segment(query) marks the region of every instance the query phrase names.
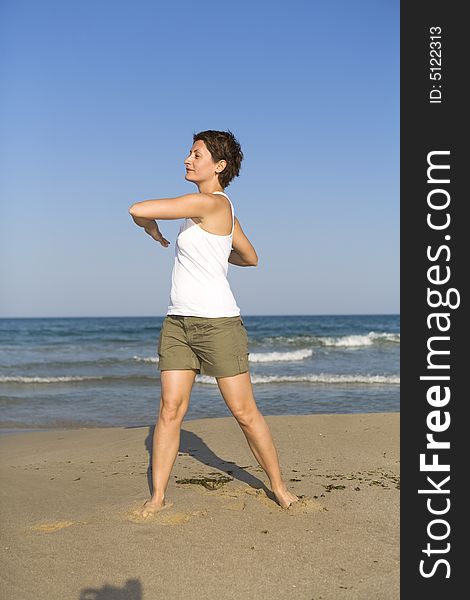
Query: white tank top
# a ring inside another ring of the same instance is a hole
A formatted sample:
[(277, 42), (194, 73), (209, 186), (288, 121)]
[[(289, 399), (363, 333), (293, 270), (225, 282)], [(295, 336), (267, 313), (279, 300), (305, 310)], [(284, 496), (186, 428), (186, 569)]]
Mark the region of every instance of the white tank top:
[(229, 197), (224, 192), (215, 192), (224, 195), (229, 201), (232, 213), (232, 229), (230, 234), (226, 235), (213, 234), (202, 228), (190, 218), (186, 218), (180, 227), (175, 246), (175, 254), (170, 295), (170, 303), (167, 311), (168, 315), (198, 316), (211, 318), (236, 316), (241, 315), (227, 279), (228, 267), (228, 261), (232, 248), (232, 242), (234, 226), (234, 209)]

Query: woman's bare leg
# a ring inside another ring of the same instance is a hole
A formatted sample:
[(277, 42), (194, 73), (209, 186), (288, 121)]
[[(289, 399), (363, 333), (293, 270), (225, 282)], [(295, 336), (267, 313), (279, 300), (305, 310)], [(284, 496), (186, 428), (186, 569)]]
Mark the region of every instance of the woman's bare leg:
[(165, 494), (172, 469), (176, 459), (180, 443), (181, 424), (189, 406), (190, 396), (196, 374), (196, 370), (165, 370), (160, 372), (161, 384), (161, 396), (159, 414), (153, 436), (152, 459), (152, 479), (153, 489), (151, 498), (145, 502), (142, 512), (142, 516), (147, 516), (161, 509), (168, 504), (165, 503)]
[(217, 382), (222, 395), (227, 405), (239, 424), (256, 459), (267, 475), (270, 481), (272, 490), (278, 502), (284, 509), (300, 499), (295, 494), (289, 491), (282, 478), (277, 452), (273, 440), (268, 424), (259, 410), (255, 402), (249, 371), (232, 377), (217, 378)]

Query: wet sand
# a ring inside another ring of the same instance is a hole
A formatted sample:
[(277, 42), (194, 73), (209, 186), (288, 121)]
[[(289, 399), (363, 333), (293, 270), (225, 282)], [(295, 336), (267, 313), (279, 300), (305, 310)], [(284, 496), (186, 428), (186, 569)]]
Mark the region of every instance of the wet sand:
[(166, 495), (172, 506), (144, 520), (135, 512), (149, 496), (149, 469), (153, 424), (149, 427), (61, 430), (0, 436), (1, 526), (2, 530), (1, 597), (11, 600), (203, 600), (295, 598), (305, 600), (355, 599), (380, 600), (399, 599), (399, 413), (341, 415), (266, 416), (280, 456), (282, 472), (289, 488), (302, 499), (286, 511), (275, 502), (266, 476), (252, 454), (241, 430), (233, 417), (183, 421), (180, 449)]

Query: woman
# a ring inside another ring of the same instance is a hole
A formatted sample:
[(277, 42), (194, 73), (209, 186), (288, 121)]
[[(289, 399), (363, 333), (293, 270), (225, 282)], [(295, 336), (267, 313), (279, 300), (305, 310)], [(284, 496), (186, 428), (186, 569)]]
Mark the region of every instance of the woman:
[(129, 210), (135, 222), (165, 248), (171, 243), (163, 237), (155, 220), (185, 219), (177, 236), (169, 307), (161, 329), (158, 347), (161, 384), (161, 397), (158, 421), (154, 431), (152, 458), (152, 473), (153, 493), (143, 506), (141, 514), (145, 517), (165, 507), (165, 495), (171, 471), (179, 449), (181, 424), (189, 405), (191, 391), (197, 372), (215, 377), (224, 400), (240, 426), (256, 459), (268, 476), (275, 497), (280, 506), (286, 508), (300, 499), (288, 490), (282, 478), (276, 449), (268, 425), (255, 404), (249, 371), (247, 334), (237, 305), (227, 280), (228, 263), (240, 266), (256, 266), (259, 258), (235, 216), (232, 203), (223, 190), (239, 172), (243, 155), (240, 145), (231, 132), (208, 130), (194, 135), (192, 147), (184, 163), (186, 168), (185, 179), (197, 185), (199, 192), (178, 197), (144, 201), (133, 204)]

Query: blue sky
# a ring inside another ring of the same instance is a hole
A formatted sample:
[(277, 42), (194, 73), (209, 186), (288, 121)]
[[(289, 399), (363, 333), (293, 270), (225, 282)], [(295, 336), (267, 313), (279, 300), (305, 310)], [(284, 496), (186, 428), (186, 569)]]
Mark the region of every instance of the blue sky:
[(399, 313), (399, 2), (391, 0), (256, 2), (242, 0), (235, 3), (92, 0), (3, 0), (0, 17), (1, 101), (1, 273), (0, 317), (166, 315), (176, 236), (181, 221), (160, 221), (160, 228), (171, 244), (165, 249), (134, 224), (127, 210), (132, 203), (152, 198), (173, 197), (198, 190), (184, 179), (183, 163), (195, 132), (206, 129), (231, 129), (241, 142), (245, 157), (240, 175), (227, 189), (241, 224), (260, 257), (258, 267), (229, 267), (229, 280), (243, 315)]

